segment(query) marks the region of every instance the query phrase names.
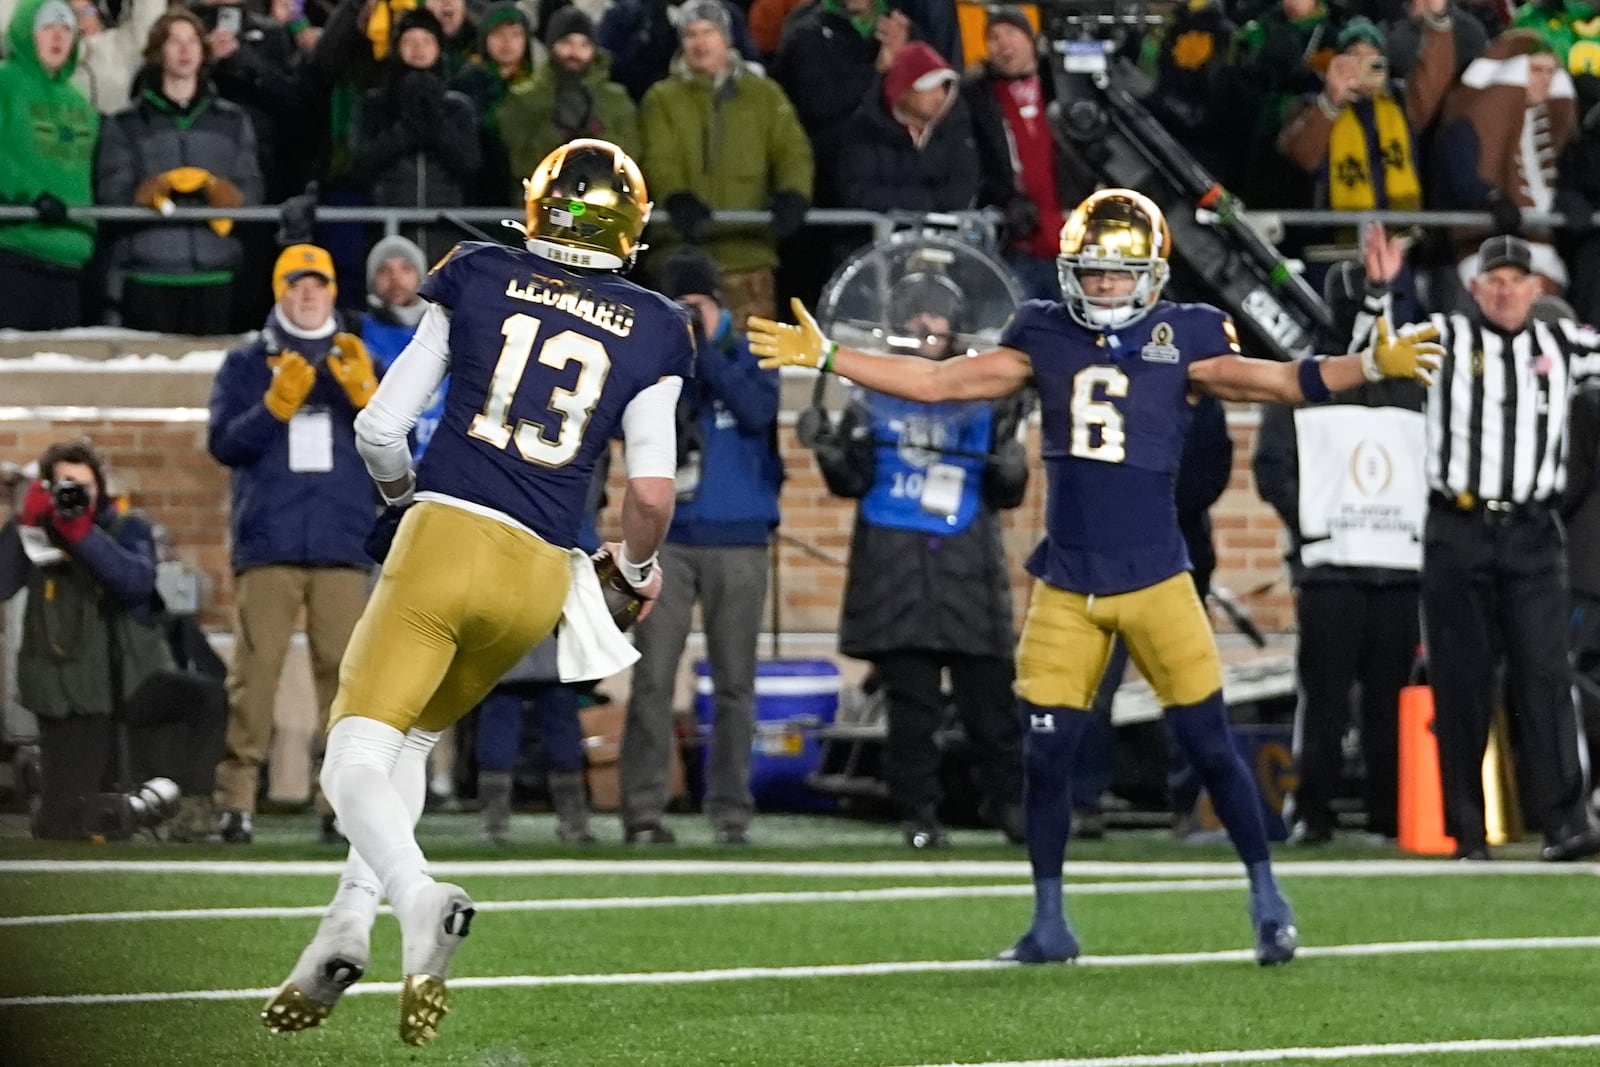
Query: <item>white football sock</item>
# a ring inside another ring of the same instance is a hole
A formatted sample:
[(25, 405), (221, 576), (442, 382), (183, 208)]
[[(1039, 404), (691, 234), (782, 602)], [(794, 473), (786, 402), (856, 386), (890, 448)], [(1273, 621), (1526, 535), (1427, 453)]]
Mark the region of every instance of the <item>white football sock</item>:
[[(413, 729), (407, 733), (400, 753), (390, 774), (390, 780), (404, 803), (414, 829), (424, 809), (426, 794), (426, 766), (429, 755), (439, 737), (439, 733)], [(369, 927), (375, 921), (382, 892), (381, 880), (353, 846), (349, 851), (345, 867), (341, 874), (338, 887), (328, 911), (343, 910), (354, 911), (363, 917)]]
[[(408, 747), (408, 738), (393, 726), (359, 715), (342, 718), (330, 731), (321, 777), (322, 788), (337, 814), (341, 830), (349, 840), (357, 860), (363, 861), (392, 903), (409, 891), (432, 881), (425, 868), (426, 862), (412, 831), (422, 803), (419, 795), (414, 809), (408, 799), (417, 794), (412, 783), (422, 784), (422, 767), (415, 754), (406, 759), (401, 769), (402, 755), (409, 746), (424, 759), (431, 745), (423, 731)], [(346, 869), (359, 883), (366, 871)], [(353, 885), (352, 896), (363, 891)]]

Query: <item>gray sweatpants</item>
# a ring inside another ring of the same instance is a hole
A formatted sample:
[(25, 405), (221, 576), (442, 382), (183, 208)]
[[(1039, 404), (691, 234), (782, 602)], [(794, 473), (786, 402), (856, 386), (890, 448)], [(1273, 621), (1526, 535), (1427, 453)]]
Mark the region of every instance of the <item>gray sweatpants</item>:
[(659, 823), (666, 803), (675, 679), (690, 629), (694, 605), (700, 602), (714, 692), (714, 712), (704, 809), (714, 827), (743, 829), (754, 816), (754, 803), (749, 787), (754, 718), (754, 687), (757, 645), (768, 579), (768, 546), (690, 546), (667, 544), (659, 552), (664, 575), (663, 593), (650, 615), (633, 630), (641, 658), (635, 666), (620, 755), (621, 807), (624, 827), (633, 828)]

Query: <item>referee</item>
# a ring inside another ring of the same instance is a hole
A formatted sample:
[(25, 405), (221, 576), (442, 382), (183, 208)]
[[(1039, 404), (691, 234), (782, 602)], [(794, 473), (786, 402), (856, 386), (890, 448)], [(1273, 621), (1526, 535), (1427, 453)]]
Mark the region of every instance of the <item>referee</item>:
[[(1530, 772), (1525, 783), (1532, 819), (1545, 836), (1540, 858), (1562, 862), (1600, 853), (1600, 830), (1589, 808), (1587, 766), (1567, 650), (1568, 600), (1563, 528), (1556, 513), (1566, 478), (1566, 425), (1574, 383), (1600, 374), (1600, 334), (1569, 321), (1543, 322), (1530, 316), (1541, 289), (1527, 242), (1513, 236), (1494, 236), (1480, 246), (1480, 272), (1471, 285), (1475, 312), (1432, 315), (1447, 354), (1426, 401), (1426, 463), (1429, 503), (1425, 525), (1421, 588), (1447, 833), (1456, 840), (1456, 858), (1488, 860), (1481, 769), (1494, 707), (1496, 670), (1503, 658), (1510, 706), (1519, 717), (1519, 736)], [(1404, 248), (1374, 224), (1363, 246), (1370, 287), (1365, 312), (1375, 316), (1390, 299), (1372, 290), (1397, 276)]]

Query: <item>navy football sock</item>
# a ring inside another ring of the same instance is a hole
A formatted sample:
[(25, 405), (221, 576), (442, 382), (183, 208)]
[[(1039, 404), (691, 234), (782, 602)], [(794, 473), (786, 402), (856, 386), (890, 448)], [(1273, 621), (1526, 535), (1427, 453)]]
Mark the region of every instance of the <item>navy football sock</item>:
[(1248, 869), (1267, 865), (1270, 851), (1257, 788), (1233, 742), (1224, 701), (1220, 690), (1196, 704), (1168, 707), (1167, 718), (1174, 736), (1199, 775), (1238, 854)]
[(1071, 825), (1071, 767), (1089, 718), (1088, 710), (1062, 707), (1041, 707), (1025, 701), (1018, 701), (1025, 727), (1024, 758), (1025, 771), (1024, 790), (1026, 844), (1036, 883), (1053, 878), (1058, 886)]

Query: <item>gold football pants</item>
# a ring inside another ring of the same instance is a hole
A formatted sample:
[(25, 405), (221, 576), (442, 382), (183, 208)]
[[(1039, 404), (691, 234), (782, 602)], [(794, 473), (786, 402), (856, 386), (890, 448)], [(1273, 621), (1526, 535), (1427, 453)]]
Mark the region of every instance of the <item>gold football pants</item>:
[(1196, 704), (1221, 688), (1221, 667), (1214, 636), (1190, 575), (1184, 572), (1151, 586), (1121, 594), (1088, 596), (1063, 590), (1035, 580), (1018, 648), (1016, 692), (1021, 698), (1041, 707), (1089, 708), (1107, 664), (1113, 639), (1120, 633), (1137, 668), (1148, 681), (1163, 707)]
[(400, 729), (443, 730), (469, 712), (530, 647), (554, 631), (570, 582), (567, 553), (527, 532), (453, 506), (423, 500), (405, 515), (377, 584), (351, 639), (340, 670), (339, 689), (330, 714), (330, 726), (349, 714), (373, 718)]

